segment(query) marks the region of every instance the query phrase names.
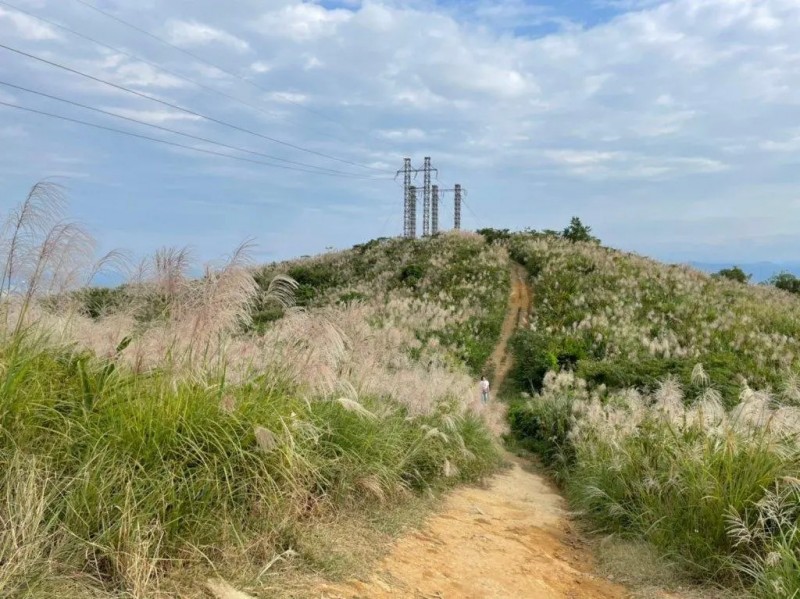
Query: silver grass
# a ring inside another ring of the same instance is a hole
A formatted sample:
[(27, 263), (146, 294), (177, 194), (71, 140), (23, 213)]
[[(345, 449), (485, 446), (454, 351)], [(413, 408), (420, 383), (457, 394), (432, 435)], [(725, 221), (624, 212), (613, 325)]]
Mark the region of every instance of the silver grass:
[(386, 499), (386, 494), (377, 475), (373, 474), (360, 478), (356, 483), (358, 487), (371, 495), (381, 503), (385, 503)]
[(42, 181), (33, 186), (23, 202), (9, 214), (0, 231), (0, 246), (4, 260), (3, 276), (0, 280), (0, 293), (11, 292), (14, 282), (35, 250), (38, 240), (61, 219), (65, 205), (65, 200), (62, 186), (50, 182)]
[(256, 442), (260, 450), (265, 453), (270, 453), (278, 447), (278, 438), (273, 432), (261, 426), (256, 426), (254, 431)]
[(445, 459), (444, 461), (442, 470), (445, 477), (450, 478), (458, 476), (459, 472), (457, 466), (451, 463), (449, 459)]
[(702, 363), (697, 363), (694, 367), (691, 374), (691, 381), (693, 385), (700, 386), (705, 386), (709, 384), (710, 378), (704, 369)]
[(347, 411), (355, 413), (365, 418), (373, 420), (377, 418), (375, 414), (366, 409), (363, 405), (356, 401), (346, 397), (340, 397), (335, 401)]
[(188, 248), (180, 248), (167, 247), (157, 250), (153, 258), (155, 284), (161, 293), (169, 298), (176, 298), (187, 282), (187, 272), (191, 262), (191, 254)]

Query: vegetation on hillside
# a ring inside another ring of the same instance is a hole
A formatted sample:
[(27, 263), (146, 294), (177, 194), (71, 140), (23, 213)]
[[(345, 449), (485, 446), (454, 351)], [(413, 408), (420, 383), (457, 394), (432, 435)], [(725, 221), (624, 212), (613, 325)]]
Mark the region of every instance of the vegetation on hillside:
[(299, 283), (298, 295), (304, 305), (313, 307), (367, 303), (377, 310), (372, 321), (379, 327), (389, 325), (412, 331), (418, 342), (415, 353), (425, 346), (443, 347), (459, 362), (467, 363), (473, 374), (478, 374), (492, 352), (502, 326), (510, 281), (507, 254), (501, 247), (486, 243), (484, 237), (468, 233), (441, 234), (428, 240), (390, 239), (375, 240), (346, 251), (329, 253), (311, 259), (270, 265), (258, 271), (255, 278), (264, 287), (277, 273), (286, 273)]
[(520, 334), (515, 341), (521, 357), (513, 377), (521, 391), (538, 391), (547, 370), (568, 367), (593, 387), (655, 389), (666, 376), (671, 375), (690, 391), (699, 391), (691, 376), (696, 363), (700, 363), (729, 406), (737, 402), (744, 379), (751, 387), (780, 389), (785, 375), (800, 365), (800, 315), (796, 298), (768, 287), (744, 286), (725, 279), (716, 279), (684, 266), (664, 266), (652, 260), (585, 243), (571, 243), (550, 237), (519, 236), (514, 239), (511, 250), (515, 259), (524, 264), (534, 279), (536, 304), (530, 329)]
[(528, 269), (536, 293), (530, 328), (520, 332), (513, 341), (516, 363), (511, 380), (516, 397), (509, 415), (512, 429), (523, 442), (540, 453), (565, 485), (574, 504), (608, 532), (643, 537), (671, 556), (680, 558), (700, 577), (749, 584), (760, 597), (773, 598), (800, 597), (800, 482), (800, 377), (800, 302), (793, 296), (772, 287), (745, 285), (725, 277), (711, 277), (684, 267), (666, 265), (585, 242), (572, 242), (557, 236), (528, 233), (509, 237), (511, 255)]
[[(499, 248), (490, 248), (477, 236), (446, 236), (425, 242), (385, 241), (340, 254), (256, 271), (248, 263), (246, 246), (196, 280), (190, 277), (187, 251), (161, 250), (124, 288), (100, 292), (68, 291), (85, 284), (96, 268), (89, 259), (89, 240), (77, 226), (61, 224), (61, 199), (57, 188), (40, 184), (7, 221), (3, 239), (5, 273), (0, 311), (6, 324), (0, 331), (0, 595), (7, 597), (193, 596), (200, 587), (176, 582), (185, 569), (235, 576), (254, 585), (288, 555), (316, 569), (322, 558), (315, 542), (306, 538), (311, 523), (346, 509), (393, 508), (418, 493), (485, 476), (497, 465), (498, 451), (490, 426), (498, 422), (476, 401), (472, 376), (460, 356), (477, 365), (487, 349), (465, 342), (476, 329), (491, 335), (505, 300), (507, 275)], [(281, 316), (253, 323), (267, 307)], [(296, 290), (309, 309), (291, 307)]]

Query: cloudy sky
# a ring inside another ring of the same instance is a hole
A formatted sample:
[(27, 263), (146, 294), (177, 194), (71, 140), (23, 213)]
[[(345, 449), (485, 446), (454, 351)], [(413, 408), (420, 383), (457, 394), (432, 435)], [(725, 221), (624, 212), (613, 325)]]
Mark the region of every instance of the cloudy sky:
[[(169, 141), (170, 146), (0, 105), (0, 207), (6, 212), (36, 180), (50, 177), (68, 187), (71, 215), (89, 228), (104, 249), (125, 248), (141, 255), (162, 246), (191, 246), (200, 259), (223, 255), (245, 238), (255, 237), (261, 261), (306, 254), (402, 232), (402, 188), (392, 177), (407, 155), (417, 164), (431, 155), (443, 188), (460, 181), (468, 190), (465, 227), (560, 228), (577, 214), (609, 244), (667, 260), (744, 261), (797, 259), (800, 206), (800, 4), (797, 0), (474, 0), (409, 1), (179, 0), (0, 0), (0, 102)], [(176, 134), (23, 91), (21, 87), (189, 135)], [(42, 59), (134, 91), (137, 95), (54, 66)], [(452, 224), (452, 196), (442, 206), (444, 226)]]

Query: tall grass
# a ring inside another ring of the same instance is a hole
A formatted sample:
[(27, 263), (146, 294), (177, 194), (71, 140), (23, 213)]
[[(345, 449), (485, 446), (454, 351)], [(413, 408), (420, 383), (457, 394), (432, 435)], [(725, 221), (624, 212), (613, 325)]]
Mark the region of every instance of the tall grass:
[[(55, 188), (37, 187), (5, 228), (2, 310), (7, 322), (0, 334), (0, 594), (5, 597), (54, 596), (65, 581), (82, 580), (93, 592), (151, 598), (173, 574), (190, 565), (224, 571), (227, 555), (242, 554), (261, 568), (278, 554), (304, 545), (297, 540), (304, 523), (347, 506), (395, 505), (411, 494), (483, 477), (498, 464), (497, 445), (480, 408), (473, 408), (472, 384), (466, 369), (431, 346), (414, 355), (405, 350), (419, 343), (413, 330), (378, 318), (382, 302), (305, 310), (291, 307), (296, 284), (287, 277), (272, 277), (266, 299), (252, 274), (245, 246), (194, 281), (187, 276), (189, 254), (182, 250), (161, 250), (152, 262), (143, 262), (115, 307), (90, 316), (72, 291), (96, 270), (86, 251), (58, 222)], [(247, 332), (255, 303), (277, 301), (286, 315), (259, 334)], [(80, 256), (68, 260), (64, 248)]]
[(714, 279), (683, 267), (672, 267), (598, 246), (526, 234), (511, 240), (513, 254), (529, 268), (536, 291), (531, 330), (520, 334), (514, 344), (518, 365), (514, 375), (519, 388), (533, 397), (516, 399), (509, 412), (512, 429), (553, 468), (575, 505), (603, 530), (644, 539), (675, 560), (680, 561), (697, 577), (746, 586), (762, 597), (800, 597), (797, 479), (800, 475), (800, 416), (797, 386), (800, 304), (793, 296), (778, 291)]
[[(722, 406), (718, 393), (708, 390), (694, 399), (685, 399), (674, 381), (668, 381), (651, 397), (632, 390), (605, 394), (589, 393), (581, 380), (568, 373), (548, 376), (542, 394), (515, 406), (515, 432), (546, 447), (544, 452), (564, 483), (574, 506), (584, 512), (601, 528), (619, 534), (644, 538), (674, 559), (681, 560), (698, 578), (753, 583), (758, 587), (795, 588), (800, 579), (794, 567), (798, 550), (795, 531), (798, 513), (796, 478), (800, 470), (800, 411), (780, 404), (768, 395), (745, 388), (742, 402), (730, 412)], [(531, 424), (551, 421), (558, 422), (555, 428), (532, 428)], [(560, 406), (553, 419), (554, 406)]]

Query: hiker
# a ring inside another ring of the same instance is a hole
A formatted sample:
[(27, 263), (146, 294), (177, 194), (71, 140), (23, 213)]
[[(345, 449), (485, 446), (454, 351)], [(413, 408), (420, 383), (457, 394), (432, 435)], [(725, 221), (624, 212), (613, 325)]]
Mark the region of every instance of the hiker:
[(482, 403), (484, 404), (488, 403), (489, 399), (489, 395), (490, 385), (485, 375), (481, 377), (480, 386)]

